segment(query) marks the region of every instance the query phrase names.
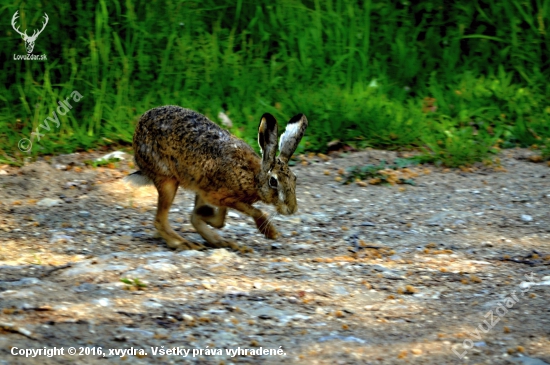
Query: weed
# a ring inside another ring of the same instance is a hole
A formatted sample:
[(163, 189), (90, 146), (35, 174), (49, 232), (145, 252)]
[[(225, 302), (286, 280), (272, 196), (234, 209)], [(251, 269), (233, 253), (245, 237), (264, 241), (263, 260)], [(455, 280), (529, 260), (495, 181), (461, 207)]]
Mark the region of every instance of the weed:
[(96, 168), (101, 166), (105, 166), (110, 167), (114, 165), (121, 160), (118, 158), (113, 157), (111, 158), (106, 159), (90, 160), (85, 160), (84, 163), (89, 166)]
[[(376, 165), (371, 164), (363, 166), (353, 166), (347, 169), (346, 173), (341, 183), (346, 184), (359, 180), (367, 180), (372, 184), (406, 184), (413, 185), (415, 184), (413, 179), (414, 173), (407, 171), (409, 167), (419, 164), (416, 159), (397, 158), (394, 163), (388, 165), (385, 161), (381, 161), (380, 164)], [(399, 176), (392, 171), (401, 171), (406, 173), (402, 176)]]
[(120, 281), (126, 284), (127, 284), (126, 290), (144, 290), (148, 286), (147, 285), (136, 278), (132, 279), (125, 278), (121, 278)]

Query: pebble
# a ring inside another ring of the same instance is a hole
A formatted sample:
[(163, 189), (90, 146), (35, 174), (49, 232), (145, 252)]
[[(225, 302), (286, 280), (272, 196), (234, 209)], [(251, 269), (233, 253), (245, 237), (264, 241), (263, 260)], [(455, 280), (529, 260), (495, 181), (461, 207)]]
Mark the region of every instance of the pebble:
[(136, 268), (136, 269), (128, 271), (123, 274), (122, 275), (123, 278), (134, 279), (142, 279), (149, 276), (152, 272), (142, 267), (140, 267)]
[(522, 214), (521, 219), (526, 222), (530, 222), (534, 220), (533, 219), (532, 216), (528, 215), (523, 215)]
[(205, 257), (206, 255), (206, 253), (202, 251), (192, 250), (185, 250), (187, 251), (182, 251), (177, 254), (179, 256), (192, 258), (190, 257)]
[(92, 274), (100, 274), (106, 271), (119, 271), (123, 272), (129, 269), (128, 265), (120, 264), (103, 264), (99, 263), (92, 266), (89, 262), (84, 262), (78, 264), (71, 268), (63, 272), (61, 275), (69, 277)]
[(111, 300), (110, 300), (107, 298), (99, 298), (101, 299), (96, 299), (91, 302), (102, 307), (107, 307), (112, 305)]
[(66, 235), (58, 233), (55, 233), (51, 238), (49, 241), (50, 244), (60, 242), (66, 242), (73, 243), (73, 237), (71, 236)]
[(349, 292), (345, 287), (341, 286), (334, 286), (333, 289), (333, 293), (337, 295), (341, 295), (345, 296), (349, 295)]
[(41, 200), (35, 205), (49, 207), (57, 206), (63, 204), (63, 201), (59, 199), (45, 198)]
[(290, 296), (292, 297), (287, 298), (287, 300), (289, 303), (294, 304), (298, 303), (298, 299), (296, 297)]
[(234, 218), (240, 218), (240, 215), (235, 212), (231, 211), (229, 211), (228, 214), (229, 217)]
[(6, 285), (9, 286), (15, 286), (34, 285), (39, 285), (44, 283), (39, 279), (34, 277), (26, 277), (28, 278), (23, 278), (19, 280), (15, 281), (7, 282), (0, 282), (0, 284)]
[(212, 252), (208, 258), (213, 261), (217, 263), (234, 260), (240, 260), (239, 256), (235, 253), (227, 250), (223, 248), (219, 249), (212, 250)]
[(143, 330), (138, 328), (132, 328), (124, 327), (120, 329), (122, 331), (126, 331), (130, 332), (146, 337), (153, 337), (154, 335), (154, 333), (150, 331)]
[(380, 310), (380, 305), (378, 304), (374, 304), (372, 305), (366, 305), (364, 308), (365, 310), (370, 311), (376, 311)]
[(352, 336), (344, 336), (336, 334), (331, 334), (331, 335), (320, 337), (317, 342), (323, 342), (335, 340), (339, 340), (345, 342), (356, 342), (362, 344), (368, 343), (366, 342), (368, 341)]
[(95, 161), (105, 161), (111, 159), (116, 159), (123, 160), (129, 155), (122, 151), (114, 151), (112, 152), (107, 154), (102, 157), (96, 158)]
[(95, 290), (98, 287), (94, 284), (90, 283), (83, 283), (78, 286), (74, 287), (73, 290), (78, 293), (86, 292)]
[(142, 301), (142, 306), (143, 306), (147, 308), (155, 309), (158, 308), (162, 308), (164, 305), (153, 300), (150, 299), (143, 302)]
[(166, 272), (166, 273), (170, 272), (174, 272), (179, 270), (177, 266), (176, 265), (164, 262), (154, 262), (143, 266), (143, 269), (155, 272)]

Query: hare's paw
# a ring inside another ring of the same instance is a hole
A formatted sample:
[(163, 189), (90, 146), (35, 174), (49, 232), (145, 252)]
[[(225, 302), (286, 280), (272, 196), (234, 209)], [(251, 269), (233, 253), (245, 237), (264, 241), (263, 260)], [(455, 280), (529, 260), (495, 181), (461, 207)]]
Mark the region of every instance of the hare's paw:
[(185, 240), (184, 241), (180, 241), (180, 242), (175, 244), (175, 246), (171, 246), (169, 242), (170, 241), (166, 241), (169, 247), (174, 249), (178, 251), (189, 250), (203, 250), (206, 248), (202, 244), (198, 244)]
[(280, 237), (280, 235), (273, 225), (269, 224), (268, 223), (261, 231), (267, 239), (276, 239)]
[(239, 251), (241, 248), (238, 244), (233, 241), (221, 238), (215, 242), (213, 242), (210, 244), (214, 247), (219, 248), (230, 248), (236, 251)]
[(194, 243), (186, 240), (174, 231), (172, 230), (161, 229), (157, 229), (155, 236), (157, 237), (159, 236), (164, 239), (168, 246), (169, 247), (176, 250), (201, 250), (206, 248), (201, 244)]

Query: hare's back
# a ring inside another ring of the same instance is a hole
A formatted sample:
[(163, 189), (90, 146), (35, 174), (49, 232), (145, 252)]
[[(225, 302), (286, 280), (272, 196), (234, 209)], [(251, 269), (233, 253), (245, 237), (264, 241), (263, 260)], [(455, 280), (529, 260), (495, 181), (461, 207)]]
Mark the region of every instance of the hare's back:
[(144, 113), (139, 121), (134, 134), (133, 145), (136, 161), (141, 170), (148, 175), (148, 170), (156, 174), (171, 175), (183, 165), (197, 165), (206, 160), (217, 160), (224, 157), (228, 145), (233, 145), (233, 139), (228, 131), (224, 130), (203, 115), (192, 110), (176, 106), (162, 106), (150, 110)]
[(137, 153), (139, 149), (155, 145), (165, 150), (175, 149), (202, 150), (206, 147), (213, 148), (213, 153), (218, 153), (218, 150), (224, 143), (229, 141), (231, 137), (230, 133), (224, 130), (210, 120), (205, 116), (192, 110), (183, 108), (178, 106), (162, 106), (150, 110), (143, 114), (139, 121), (134, 134), (134, 148)]

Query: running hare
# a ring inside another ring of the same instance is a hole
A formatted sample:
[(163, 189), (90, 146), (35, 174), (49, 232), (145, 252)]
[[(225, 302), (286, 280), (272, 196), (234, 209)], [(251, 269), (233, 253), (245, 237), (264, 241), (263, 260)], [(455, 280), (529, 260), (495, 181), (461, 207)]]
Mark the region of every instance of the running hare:
[(296, 178), (288, 166), (288, 162), (304, 133), (308, 122), (303, 114), (296, 115), (288, 122), (285, 133), (281, 136), (279, 146), (280, 154), (276, 156), (277, 149), (278, 127), (276, 119), (266, 112), (261, 118), (258, 131), (258, 140), (262, 153), (261, 159), (248, 144), (224, 130), (204, 116), (194, 111), (176, 106), (162, 106), (147, 111), (139, 120), (133, 139), (134, 157), (139, 170), (125, 178), (136, 185), (154, 184), (158, 191), (158, 205), (154, 224), (158, 232), (166, 241), (169, 247), (177, 249), (202, 249), (203, 245), (186, 241), (169, 226), (168, 213), (179, 185), (196, 193), (194, 209), (191, 216), (191, 222), (199, 234), (212, 246), (238, 248), (236, 244), (221, 237), (206, 225), (218, 228), (223, 227), (228, 207), (235, 209), (252, 217), (261, 233), (274, 240), (279, 234), (262, 211), (252, 206), (255, 202), (262, 201), (275, 206), (278, 213), (285, 215), (294, 214), (297, 209), (296, 192)]

